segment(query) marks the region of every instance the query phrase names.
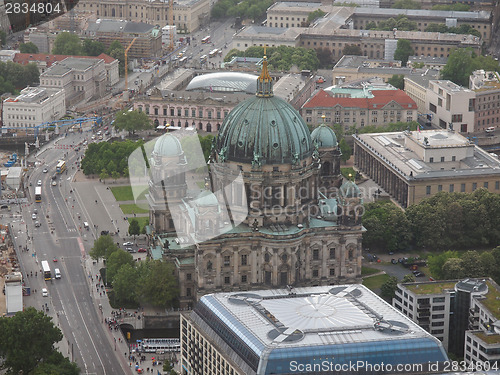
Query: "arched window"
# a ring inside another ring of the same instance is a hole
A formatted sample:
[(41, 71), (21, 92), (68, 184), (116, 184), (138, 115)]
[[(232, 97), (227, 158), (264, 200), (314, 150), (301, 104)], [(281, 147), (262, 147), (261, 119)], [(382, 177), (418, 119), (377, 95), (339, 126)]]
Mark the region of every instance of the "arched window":
[(203, 130), (203, 126), (201, 122), (200, 121), (198, 125), (199, 129), (199, 130)]
[(159, 126), (159, 120), (157, 119), (155, 119), (154, 122), (155, 127)]
[(111, 15), (111, 17), (115, 17), (115, 8), (112, 8)]
[(212, 130), (211, 124), (209, 122), (206, 127), (206, 131), (209, 132), (213, 131)]

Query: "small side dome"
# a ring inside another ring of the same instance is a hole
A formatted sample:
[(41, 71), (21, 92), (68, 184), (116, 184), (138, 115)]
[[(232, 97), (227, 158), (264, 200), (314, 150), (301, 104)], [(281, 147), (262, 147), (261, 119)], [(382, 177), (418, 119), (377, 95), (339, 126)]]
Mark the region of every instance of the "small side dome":
[(216, 197), (212, 192), (208, 190), (203, 190), (197, 197), (195, 201), (196, 205), (200, 207), (205, 207), (216, 206), (220, 205)]
[(179, 140), (175, 137), (167, 133), (160, 137), (156, 142), (153, 150), (153, 154), (157, 156), (164, 157), (171, 157), (183, 155), (183, 151)]
[(348, 180), (341, 185), (340, 190), (340, 195), (346, 198), (361, 198), (361, 192), (358, 186), (352, 181)]
[(314, 142), (318, 145), (318, 148), (334, 148), (338, 146), (337, 138), (334, 131), (329, 127), (323, 124), (318, 127), (311, 132), (311, 137)]

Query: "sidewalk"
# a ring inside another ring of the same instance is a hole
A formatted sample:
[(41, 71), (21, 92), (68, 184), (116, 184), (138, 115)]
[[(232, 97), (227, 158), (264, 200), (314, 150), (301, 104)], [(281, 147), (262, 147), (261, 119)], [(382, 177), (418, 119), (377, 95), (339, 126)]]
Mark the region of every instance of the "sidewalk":
[[(91, 294), (95, 302), (94, 306), (101, 318), (100, 324), (104, 324), (110, 346), (117, 352), (121, 365), (124, 374), (136, 374), (135, 368), (137, 363), (145, 375), (148, 369), (150, 374), (163, 374), (163, 362), (161, 361), (153, 365), (152, 358), (156, 357), (156, 353), (142, 353), (145, 360), (140, 361), (140, 354), (130, 351), (129, 344), (119, 328), (115, 329), (114, 327), (124, 322), (124, 317), (116, 318), (113, 314), (120, 312), (112, 308), (108, 298), (107, 293), (102, 294), (103, 288), (96, 289), (96, 281), (99, 274), (99, 269), (103, 267), (103, 263), (95, 261), (89, 257), (85, 261), (84, 265)], [(135, 311), (134, 316), (141, 316), (134, 325), (138, 328), (142, 327), (142, 313)], [(180, 373), (180, 362), (177, 363), (174, 369)], [(180, 355), (176, 354), (178, 360)]]

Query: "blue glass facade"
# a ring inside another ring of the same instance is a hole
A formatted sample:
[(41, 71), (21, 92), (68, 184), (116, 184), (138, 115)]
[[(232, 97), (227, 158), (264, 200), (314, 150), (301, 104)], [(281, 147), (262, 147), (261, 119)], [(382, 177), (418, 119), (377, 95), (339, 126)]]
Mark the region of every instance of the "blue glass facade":
[[(300, 364), (311, 367), (325, 370), (326, 363), (333, 371), (321, 371), (307, 372), (307, 374), (331, 374), (340, 373), (345, 374), (350, 373), (345, 371), (335, 371), (336, 366), (329, 365), (353, 364), (359, 361), (373, 365), (378, 364), (389, 364), (395, 366), (399, 364), (428, 363), (442, 362), (448, 360), (443, 348), (433, 338), (419, 338), (417, 339), (398, 339), (383, 341), (329, 345), (274, 349), (269, 356), (267, 365), (265, 369), (265, 374), (297, 374), (296, 368)], [(379, 374), (379, 371), (358, 369), (355, 374)]]

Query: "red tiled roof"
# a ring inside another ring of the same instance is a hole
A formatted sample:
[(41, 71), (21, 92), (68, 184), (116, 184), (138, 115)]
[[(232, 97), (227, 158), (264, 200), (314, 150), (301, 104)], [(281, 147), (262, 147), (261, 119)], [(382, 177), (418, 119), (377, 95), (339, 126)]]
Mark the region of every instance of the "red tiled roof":
[(40, 61), (44, 61), (47, 63), (47, 67), (49, 67), (56, 62), (61, 61), (69, 57), (83, 58), (100, 59), (104, 60), (105, 64), (108, 64), (114, 61), (115, 59), (103, 53), (96, 57), (94, 56), (84, 56), (62, 55), (43, 54), (39, 53), (38, 54), (22, 53), (16, 53), (14, 57), (14, 62), (19, 64), (26, 65), (31, 62)]
[(399, 104), (405, 109), (416, 109), (417, 107), (416, 103), (402, 90), (372, 90), (373, 98), (341, 98), (333, 97), (332, 94), (321, 89), (317, 94), (310, 99), (304, 106), (304, 108), (324, 108), (333, 107), (337, 105), (346, 108), (380, 109), (393, 101)]

